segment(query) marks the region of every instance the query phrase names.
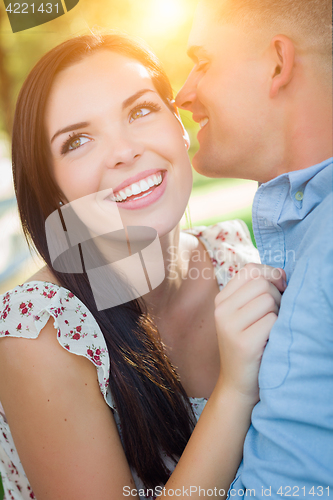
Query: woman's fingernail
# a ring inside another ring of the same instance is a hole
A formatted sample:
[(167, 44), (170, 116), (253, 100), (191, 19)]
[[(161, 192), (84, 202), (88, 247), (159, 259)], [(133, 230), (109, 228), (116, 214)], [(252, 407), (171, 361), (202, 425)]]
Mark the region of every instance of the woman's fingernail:
[(283, 287), (286, 288), (287, 288), (287, 283), (283, 278)]

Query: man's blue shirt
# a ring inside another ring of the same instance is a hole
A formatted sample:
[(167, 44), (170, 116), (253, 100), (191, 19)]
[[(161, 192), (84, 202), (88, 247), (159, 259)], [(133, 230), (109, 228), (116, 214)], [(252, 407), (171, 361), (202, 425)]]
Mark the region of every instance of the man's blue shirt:
[(243, 461), (228, 496), (241, 498), (243, 489), (246, 497), (259, 498), (283, 498), (287, 496), (302, 498), (333, 497), (333, 158), (306, 169), (284, 174), (260, 186), (255, 197), (253, 207), (253, 228), (262, 263), (286, 269), (288, 286), (283, 295), (279, 314), (263, 356), (259, 377), (260, 401), (253, 411), (252, 424), (245, 440)]

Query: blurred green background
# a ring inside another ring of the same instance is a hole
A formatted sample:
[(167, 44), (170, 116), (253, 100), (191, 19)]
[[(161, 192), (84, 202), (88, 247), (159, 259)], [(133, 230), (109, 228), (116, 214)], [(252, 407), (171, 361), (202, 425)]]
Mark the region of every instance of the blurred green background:
[[(143, 38), (160, 58), (171, 81), (175, 93), (180, 89), (192, 67), (192, 63), (186, 54), (187, 40), (197, 0), (80, 0), (79, 4), (67, 14), (45, 24), (28, 30), (13, 34), (11, 30), (4, 3), (0, 0), (0, 293), (27, 279), (41, 264), (37, 258), (29, 256), (19, 225), (10, 174), (10, 140), (15, 102), (21, 85), (27, 74), (41, 55), (70, 36), (83, 33), (97, 27), (118, 29)], [(192, 225), (212, 224), (220, 220), (243, 218), (252, 233), (251, 214), (251, 201), (256, 187), (254, 182), (231, 179), (207, 179), (194, 172), (193, 193), (190, 202)], [(198, 147), (196, 136), (198, 125), (193, 122), (189, 113), (181, 113), (184, 124), (189, 133), (191, 140), (190, 156), (192, 157)], [(186, 227), (185, 218), (181, 223)], [(2, 489), (0, 483), (0, 499)]]

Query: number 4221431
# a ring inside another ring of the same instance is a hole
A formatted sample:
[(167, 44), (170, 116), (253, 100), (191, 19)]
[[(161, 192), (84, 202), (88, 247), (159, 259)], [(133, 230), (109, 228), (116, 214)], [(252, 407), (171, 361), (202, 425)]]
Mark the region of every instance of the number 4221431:
[(35, 7), (34, 3), (30, 4), (26, 3), (14, 3), (12, 8), (12, 2), (7, 6), (6, 11), (12, 14), (22, 14), (27, 13), (33, 14), (38, 12), (43, 13), (59, 13), (59, 8), (58, 3), (54, 4), (50, 3), (45, 3), (47, 4), (42, 3)]

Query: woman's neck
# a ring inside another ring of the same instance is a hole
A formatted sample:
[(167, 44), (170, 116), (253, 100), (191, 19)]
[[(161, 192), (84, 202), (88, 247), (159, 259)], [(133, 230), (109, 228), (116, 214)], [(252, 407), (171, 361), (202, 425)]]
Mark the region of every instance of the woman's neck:
[(188, 233), (180, 232), (180, 228), (178, 224), (171, 232), (160, 238), (165, 270), (165, 278), (161, 284), (143, 297), (149, 311), (155, 316), (160, 316), (169, 311), (173, 303), (179, 303), (183, 294), (184, 286), (187, 280), (189, 267), (193, 250), (198, 249), (199, 242), (196, 237)]

